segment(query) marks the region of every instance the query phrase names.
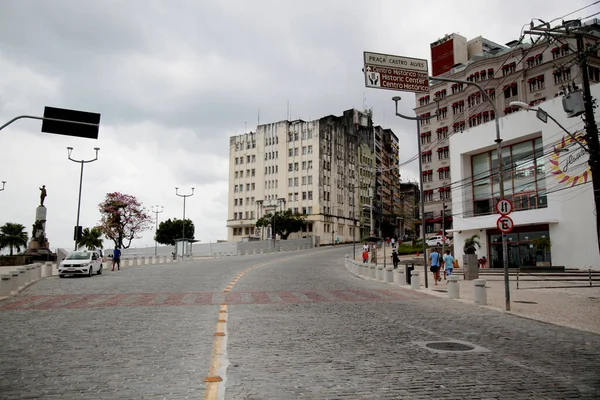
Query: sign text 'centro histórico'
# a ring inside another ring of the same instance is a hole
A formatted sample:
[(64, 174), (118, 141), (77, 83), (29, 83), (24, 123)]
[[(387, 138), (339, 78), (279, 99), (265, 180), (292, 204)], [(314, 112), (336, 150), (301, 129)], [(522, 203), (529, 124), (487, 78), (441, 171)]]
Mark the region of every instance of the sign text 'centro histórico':
[(427, 60), (404, 57), (378, 53), (364, 52), (364, 65), (365, 83), (366, 87), (401, 91), (429, 93), (428, 67)]

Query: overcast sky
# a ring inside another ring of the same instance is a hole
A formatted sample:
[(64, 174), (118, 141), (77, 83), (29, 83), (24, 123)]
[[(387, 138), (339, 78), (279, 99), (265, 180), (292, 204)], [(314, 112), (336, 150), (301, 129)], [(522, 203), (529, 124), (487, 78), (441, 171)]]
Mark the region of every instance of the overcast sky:
[[(7, 181), (5, 190), (0, 192), (0, 225), (10, 221), (25, 225), (30, 235), (41, 185), (47, 185), (47, 234), (51, 247), (72, 247), (72, 234), (76, 220), (80, 165), (67, 159), (67, 146), (75, 147), (72, 156), (77, 159), (94, 159), (94, 147), (100, 147), (99, 160), (85, 165), (80, 224), (87, 228), (96, 225), (100, 217), (97, 206), (108, 192), (118, 191), (136, 196), (147, 207), (164, 205), (160, 220), (182, 217), (183, 200), (174, 194), (176, 185), (185, 193), (195, 186), (196, 194), (187, 200), (186, 214), (196, 225), (196, 238), (204, 242), (226, 239), (228, 180), (228, 137), (255, 129), (259, 110), (261, 124), (285, 119), (289, 100), (291, 117), (308, 120), (365, 106), (373, 109), (375, 123), (393, 129), (400, 140), (400, 162), (417, 154), (415, 126), (395, 117), (391, 99), (397, 92), (365, 88), (361, 71), (363, 50), (430, 59), (429, 44), (449, 33), (456, 32), (471, 39), (480, 35), (502, 44), (518, 38), (523, 26), (535, 18), (548, 21), (590, 4), (592, 0), (562, 2), (557, 0), (415, 1), (400, 0), (380, 1), (308, 0), (300, 1), (112, 0), (62, 1), (0, 0), (0, 125), (19, 114), (41, 115), (45, 105), (102, 113), (99, 140), (92, 140), (40, 133), (40, 121), (21, 120), (0, 132), (0, 181)], [(411, 164), (400, 171), (404, 181), (417, 179), (418, 164)], [(401, 104), (403, 113), (412, 113), (414, 94), (404, 93)], [(153, 246), (153, 231), (147, 231), (132, 247)], [(598, 11), (595, 5), (568, 17), (584, 17)]]

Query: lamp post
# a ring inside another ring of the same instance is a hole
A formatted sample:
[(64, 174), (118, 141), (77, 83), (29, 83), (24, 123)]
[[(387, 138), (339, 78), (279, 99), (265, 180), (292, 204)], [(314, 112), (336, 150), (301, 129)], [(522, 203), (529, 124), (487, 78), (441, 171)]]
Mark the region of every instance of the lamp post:
[(585, 151), (589, 153), (589, 149), (585, 146), (570, 132), (553, 117), (545, 111), (539, 107), (535, 108), (530, 106), (526, 103), (518, 101), (513, 101), (508, 104), (512, 107), (515, 107), (523, 109), (527, 111), (536, 111), (536, 116), (541, 122), (547, 123), (548, 118), (550, 119), (558, 126)]
[(193, 186), (191, 189), (191, 194), (179, 194), (178, 191), (178, 187), (176, 187), (176, 195), (180, 197), (183, 197), (183, 210), (182, 231), (182, 259), (184, 258), (185, 248), (184, 250), (185, 230), (185, 214), (186, 198), (194, 195), (194, 191), (195, 189)]
[[(493, 109), (495, 117), (494, 119), (495, 125), (496, 137), (495, 141), (497, 146), (498, 165), (499, 191), (500, 200), (505, 198), (504, 179), (504, 161), (502, 155), (502, 141), (500, 133), (499, 116), (496, 105), (489, 95), (489, 93), (484, 90), (482, 86), (475, 82), (441, 77), (429, 77), (430, 81), (437, 80), (437, 81), (457, 83), (462, 84), (475, 86), (485, 98)], [(508, 259), (508, 253), (507, 238), (505, 233), (502, 233), (503, 264), (505, 292), (505, 310), (510, 312), (510, 289), (509, 282)]]
[[(163, 212), (164, 207), (163, 206), (155, 205), (157, 206), (153, 206), (151, 210), (156, 215), (155, 222), (155, 257), (157, 254), (157, 242), (156, 238), (158, 223), (158, 214)], [(156, 207), (156, 210), (153, 208)]]
[(78, 248), (78, 242), (80, 238), (80, 228), (79, 224), (80, 218), (80, 210), (82, 190), (82, 184), (84, 164), (93, 162), (98, 159), (98, 151), (101, 149), (97, 147), (94, 149), (96, 153), (95, 158), (90, 160), (76, 160), (71, 157), (71, 154), (73, 150), (73, 147), (67, 147), (68, 153), (68, 159), (74, 162), (80, 163), (81, 165), (80, 173), (79, 192), (78, 198), (77, 217), (74, 238), (75, 243), (74, 250), (76, 251)]
[(2, 188), (0, 190), (1, 191), (5, 190), (5, 185), (6, 181), (4, 181), (0, 182), (2, 183)]
[(402, 99), (398, 96), (396, 96), (391, 99), (395, 102), (395, 115), (404, 119), (417, 121), (417, 138), (419, 158), (419, 175), (421, 179), (420, 183), (421, 191), (420, 201), (421, 205), (421, 223), (424, 267), (425, 285), (426, 289), (428, 286), (428, 279), (426, 245), (425, 218), (424, 205), (424, 190), (422, 176), (422, 159), (421, 150), (420, 127), (421, 121), (425, 121), (435, 117), (439, 114), (437, 113), (427, 117), (412, 117), (403, 115), (398, 112), (398, 102)]

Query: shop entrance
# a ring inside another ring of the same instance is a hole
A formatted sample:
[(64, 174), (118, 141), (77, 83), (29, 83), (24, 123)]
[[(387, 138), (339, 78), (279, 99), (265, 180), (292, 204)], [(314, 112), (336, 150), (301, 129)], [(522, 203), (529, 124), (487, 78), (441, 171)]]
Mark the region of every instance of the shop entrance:
[[(541, 261), (551, 261), (551, 253), (549, 249), (546, 253), (536, 250), (532, 240), (544, 237), (549, 238), (549, 226), (546, 224), (540, 225), (521, 227), (516, 227), (511, 233), (507, 235), (508, 263), (509, 268), (527, 267), (536, 266), (536, 262)], [(497, 230), (489, 230), (488, 233), (489, 252), (490, 256), (489, 264), (491, 268), (503, 268), (503, 254), (501, 233)]]

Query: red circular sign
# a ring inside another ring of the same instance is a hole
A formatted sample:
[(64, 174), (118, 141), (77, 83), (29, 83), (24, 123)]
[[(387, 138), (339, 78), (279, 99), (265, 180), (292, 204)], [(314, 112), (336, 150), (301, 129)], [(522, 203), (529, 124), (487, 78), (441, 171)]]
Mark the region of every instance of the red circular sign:
[(499, 214), (503, 215), (507, 215), (511, 214), (513, 210), (513, 206), (512, 202), (507, 199), (501, 199), (497, 202), (496, 207), (496, 209)]
[(514, 226), (514, 221), (508, 216), (503, 215), (505, 216), (500, 216), (497, 221), (497, 226), (499, 230), (503, 233), (510, 233), (512, 230)]

